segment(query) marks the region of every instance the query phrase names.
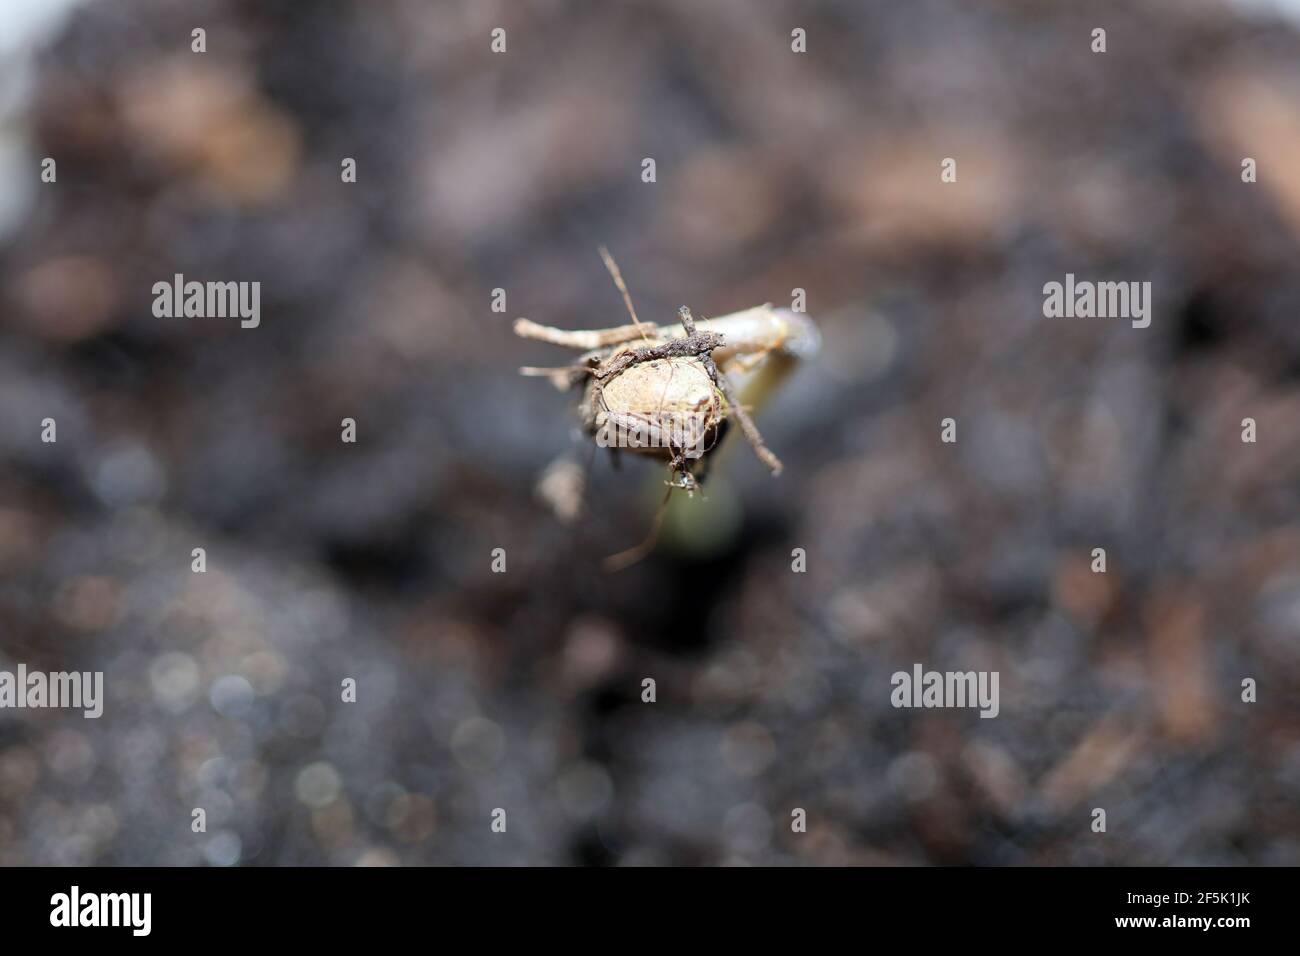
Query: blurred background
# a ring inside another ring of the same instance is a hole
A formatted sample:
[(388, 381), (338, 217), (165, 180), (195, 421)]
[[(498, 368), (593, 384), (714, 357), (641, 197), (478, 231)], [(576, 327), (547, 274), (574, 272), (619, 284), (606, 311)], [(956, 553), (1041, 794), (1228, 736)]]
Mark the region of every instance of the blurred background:
[[(0, 711), (0, 864), (1300, 864), (1300, 3), (1191, 0), (1160, 2), (553, 2), (6, 0), (0, 27), (0, 668), (104, 671), (106, 712)], [(558, 455), (582, 452), (568, 398), (516, 367), (562, 364), (567, 352), (512, 337), (515, 316), (574, 329), (627, 321), (595, 250), (603, 243), (619, 260), (642, 318), (669, 322), (681, 303), (712, 316), (806, 292), (826, 342), (757, 416), (786, 471), (774, 481), (736, 437), (701, 498), (675, 508), (654, 556), (613, 576), (599, 562), (644, 538), (663, 493), (661, 463), (592, 457), (582, 517), (566, 526), (537, 497), (538, 478)], [(912, 667), (999, 670), (1002, 713), (891, 708), (889, 675)], [(1069, 272), (1088, 279), (1153, 282), (1153, 322), (1043, 318), (1042, 285)], [(186, 279), (261, 281), (261, 324), (152, 316), (154, 282)], [(958, 419), (958, 443), (939, 443), (939, 420)], [(1258, 680), (1258, 704), (1240, 702), (1242, 678)], [(41, 158), (57, 159), (57, 184), (40, 182)], [(957, 159), (957, 183), (939, 183), (942, 158)], [(508, 810), (507, 835), (489, 832), (495, 807)], [(1108, 833), (1091, 832), (1092, 807), (1107, 809)], [(1258, 421), (1258, 444), (1240, 442), (1245, 416)], [(57, 419), (57, 444), (39, 441), (44, 417)], [(1089, 571), (1094, 547), (1108, 551), (1106, 575)], [(790, 52), (793, 28), (807, 30), (807, 55)], [(1241, 182), (1242, 158), (1258, 161), (1258, 183)], [(191, 573), (192, 548), (207, 549), (207, 573)], [(340, 442), (342, 418), (357, 420), (357, 443)], [(792, 809), (807, 810), (808, 833), (791, 833)], [(357, 703), (339, 701), (345, 677), (358, 680)], [(494, 27), (507, 30), (507, 53), (489, 51)], [(341, 183), (342, 158), (356, 159), (357, 183)], [(642, 158), (656, 158), (657, 183), (641, 182)], [(207, 53), (190, 52), (193, 28), (207, 30)], [(1107, 53), (1091, 52), (1093, 28), (1107, 29)], [(508, 572), (491, 573), (492, 549), (505, 548)], [(792, 549), (806, 549), (807, 573), (791, 573)]]

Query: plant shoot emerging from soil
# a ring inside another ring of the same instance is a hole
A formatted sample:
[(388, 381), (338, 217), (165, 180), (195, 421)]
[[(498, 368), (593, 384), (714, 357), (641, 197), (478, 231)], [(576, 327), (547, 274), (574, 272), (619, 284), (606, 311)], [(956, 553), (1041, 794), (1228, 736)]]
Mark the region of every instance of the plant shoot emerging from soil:
[(547, 377), (561, 390), (583, 390), (577, 409), (584, 429), (599, 445), (667, 459), (669, 492), (678, 487), (691, 495), (699, 488), (709, 456), (733, 419), (759, 458), (775, 476), (783, 469), (780, 459), (769, 449), (747, 409), (740, 401), (728, 373), (754, 370), (778, 356), (785, 361), (814, 354), (819, 346), (819, 333), (807, 316), (766, 305), (716, 318), (696, 320), (688, 306), (678, 309), (679, 329), (640, 321), (616, 263), (603, 247), (600, 253), (628, 309), (632, 324), (593, 330), (564, 330), (519, 318), (513, 327), (519, 336), (583, 351), (575, 364), (554, 368), (523, 367), (521, 374)]

